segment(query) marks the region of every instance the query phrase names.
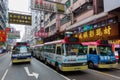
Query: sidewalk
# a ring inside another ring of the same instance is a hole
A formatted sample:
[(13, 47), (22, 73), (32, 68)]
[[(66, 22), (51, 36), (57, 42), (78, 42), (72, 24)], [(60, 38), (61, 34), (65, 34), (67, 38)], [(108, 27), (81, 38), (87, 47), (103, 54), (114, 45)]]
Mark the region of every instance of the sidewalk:
[(119, 65), (117, 65), (117, 69), (120, 69), (120, 63), (116, 63)]

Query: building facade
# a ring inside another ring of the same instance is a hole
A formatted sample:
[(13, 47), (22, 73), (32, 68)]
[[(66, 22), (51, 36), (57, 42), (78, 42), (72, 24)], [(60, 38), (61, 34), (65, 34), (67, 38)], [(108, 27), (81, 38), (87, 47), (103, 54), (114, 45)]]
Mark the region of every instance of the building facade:
[[(0, 0), (0, 30), (2, 30), (0, 31), (5, 30), (7, 22), (9, 21), (7, 21), (8, 7), (8, 0)], [(3, 36), (6, 38), (3, 39), (2, 35), (1, 37), (0, 35), (1, 39), (0, 42), (0, 47), (2, 47), (6, 48), (7, 46), (6, 39), (7, 41), (6, 36), (6, 35)], [(5, 40), (3, 41), (1, 41), (1, 40)], [(1, 33), (1, 34), (2, 34), (3, 33)]]
[(5, 30), (7, 19), (8, 6), (8, 0), (0, 0), (0, 30)]
[(33, 10), (31, 11), (32, 13), (32, 25), (30, 29), (32, 30), (30, 31), (31, 37), (31, 41), (33, 45), (37, 44), (37, 43), (40, 39), (42, 37), (39, 37), (35, 36), (35, 33), (39, 32), (41, 27), (45, 26), (44, 25), (44, 12), (42, 11), (37, 11)]
[[(113, 1), (111, 4), (115, 3), (116, 6), (110, 8), (110, 5), (107, 4), (109, 0), (62, 0), (61, 3), (65, 4), (66, 8), (66, 15), (60, 14), (50, 13), (52, 14), (46, 14), (45, 17), (45, 27), (44, 27), (46, 32), (48, 32), (48, 37), (44, 40), (47, 41), (56, 40), (60, 38), (63, 38), (63, 35), (65, 31), (70, 31), (74, 32), (75, 36), (80, 38), (82, 42), (83, 41), (95, 41), (99, 39), (105, 39), (109, 40), (114, 39), (119, 39), (119, 19), (119, 7), (120, 7), (117, 2), (119, 2), (119, 0)], [(113, 32), (116, 31), (117, 29), (117, 32)]]

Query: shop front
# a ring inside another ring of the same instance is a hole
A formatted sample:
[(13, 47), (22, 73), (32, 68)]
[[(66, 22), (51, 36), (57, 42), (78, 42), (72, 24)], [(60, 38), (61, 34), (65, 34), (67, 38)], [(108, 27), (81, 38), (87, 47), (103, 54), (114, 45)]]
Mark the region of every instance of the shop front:
[(83, 42), (86, 42), (95, 41), (99, 39), (104, 40), (111, 40), (120, 39), (120, 23), (118, 22), (116, 17), (113, 17), (105, 20), (104, 18), (102, 21), (97, 22), (97, 19), (96, 22), (97, 23), (85, 24), (82, 26), (78, 27), (77, 31), (76, 29), (77, 33), (75, 33), (75, 36), (81, 38), (79, 39)]

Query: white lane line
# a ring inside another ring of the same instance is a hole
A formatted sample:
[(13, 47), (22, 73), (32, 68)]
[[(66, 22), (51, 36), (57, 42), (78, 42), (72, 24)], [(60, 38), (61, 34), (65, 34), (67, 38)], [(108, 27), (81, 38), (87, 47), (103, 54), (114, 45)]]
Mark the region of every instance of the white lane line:
[(1, 80), (4, 80), (6, 75), (7, 75), (8, 71), (8, 69), (7, 69), (4, 74)]
[(114, 77), (112, 78), (120, 79), (120, 77), (118, 76), (113, 75), (106, 73), (98, 71), (92, 70), (93, 71), (104, 75)]
[(41, 64), (50, 70), (54, 72), (67, 80), (72, 80), (67, 77), (63, 75), (52, 69), (46, 65), (42, 63)]

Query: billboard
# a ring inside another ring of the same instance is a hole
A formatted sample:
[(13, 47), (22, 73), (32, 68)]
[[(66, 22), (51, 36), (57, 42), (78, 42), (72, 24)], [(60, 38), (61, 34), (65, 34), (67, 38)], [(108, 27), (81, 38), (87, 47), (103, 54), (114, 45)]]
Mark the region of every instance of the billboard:
[(86, 41), (95, 41), (99, 39), (103, 40), (107, 40), (118, 39), (120, 36), (119, 31), (120, 33), (119, 28), (119, 27), (117, 23), (116, 23), (114, 24), (113, 24), (102, 27), (91, 30), (77, 34), (75, 36), (80, 38), (80, 40), (85, 42)]
[(104, 2), (104, 11), (107, 12), (115, 9), (119, 7), (120, 7), (120, 0), (103, 0)]
[(9, 18), (8, 23), (19, 24), (27, 25), (31, 25), (32, 21), (31, 15), (26, 15), (15, 13), (11, 13), (9, 12), (8, 16)]
[(5, 42), (6, 40), (6, 31), (2, 30), (0, 30), (0, 42)]
[(61, 3), (50, 1), (46, 1), (48, 0), (44, 1), (46, 0), (31, 0), (31, 9), (36, 10), (38, 10), (50, 12), (60, 13), (64, 13), (65, 11), (65, 5)]
[(8, 37), (8, 39), (20, 39), (20, 31), (12, 31), (14, 32), (9, 32), (7, 33)]

